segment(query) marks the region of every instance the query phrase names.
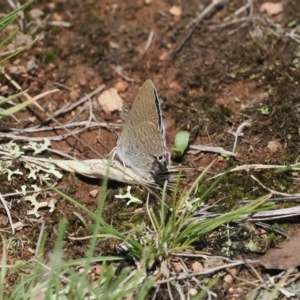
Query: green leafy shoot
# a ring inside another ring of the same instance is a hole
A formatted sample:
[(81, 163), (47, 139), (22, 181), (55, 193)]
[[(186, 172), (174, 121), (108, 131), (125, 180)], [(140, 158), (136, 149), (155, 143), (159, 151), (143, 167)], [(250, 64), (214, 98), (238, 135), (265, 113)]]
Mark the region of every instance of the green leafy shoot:
[(256, 109), (261, 112), (262, 115), (269, 115), (270, 111), (269, 113), (269, 108), (267, 107), (263, 107)]
[(189, 142), (189, 136), (190, 136), (189, 132), (185, 131), (181, 131), (176, 134), (174, 146), (172, 149), (175, 153), (177, 157), (182, 157), (184, 153), (188, 146)]

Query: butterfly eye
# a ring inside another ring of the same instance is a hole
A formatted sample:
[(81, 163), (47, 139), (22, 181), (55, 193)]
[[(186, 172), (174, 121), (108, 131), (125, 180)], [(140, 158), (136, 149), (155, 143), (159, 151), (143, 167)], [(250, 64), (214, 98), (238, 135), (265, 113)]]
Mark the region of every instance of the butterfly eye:
[(157, 160), (160, 162), (164, 161), (164, 159), (163, 155), (159, 155), (158, 157), (157, 155)]

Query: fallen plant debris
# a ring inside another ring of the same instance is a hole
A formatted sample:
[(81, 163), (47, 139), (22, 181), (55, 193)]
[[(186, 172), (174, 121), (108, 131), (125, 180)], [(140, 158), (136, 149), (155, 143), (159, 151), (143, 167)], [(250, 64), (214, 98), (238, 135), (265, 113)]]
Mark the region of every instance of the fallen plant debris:
[(298, 254), (300, 243), (300, 230), (297, 230), (292, 236), (291, 238), (277, 245), (277, 247), (273, 249), (269, 249), (264, 256), (260, 258), (260, 262), (265, 268), (270, 269), (290, 270), (294, 270), (300, 266), (300, 259)]

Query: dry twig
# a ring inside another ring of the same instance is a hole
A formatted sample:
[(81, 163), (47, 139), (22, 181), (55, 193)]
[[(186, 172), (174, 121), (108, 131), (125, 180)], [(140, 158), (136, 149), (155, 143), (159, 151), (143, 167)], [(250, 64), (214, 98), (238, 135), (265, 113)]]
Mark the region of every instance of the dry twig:
[(6, 202), (6, 201), (2, 195), (1, 193), (0, 196), (0, 201), (1, 201), (4, 208), (7, 214), (12, 230), (13, 235), (15, 233), (15, 229), (13, 225), (13, 221), (12, 220), (10, 211)]
[(191, 37), (194, 31), (199, 24), (205, 17), (208, 14), (219, 5), (226, 0), (213, 0), (209, 6), (204, 9), (204, 11), (199, 14), (194, 20), (187, 25), (187, 28), (190, 28), (188, 32), (179, 43), (173, 52), (171, 58), (172, 59), (180, 52), (186, 43)]

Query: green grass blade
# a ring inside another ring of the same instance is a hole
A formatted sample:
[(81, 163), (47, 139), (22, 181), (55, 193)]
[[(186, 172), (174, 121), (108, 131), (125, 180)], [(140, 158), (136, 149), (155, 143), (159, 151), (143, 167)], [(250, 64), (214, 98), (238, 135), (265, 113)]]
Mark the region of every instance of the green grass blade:
[(10, 18), (16, 18), (16, 15), (21, 11), (25, 10), (25, 8), (26, 8), (33, 3), (33, 0), (29, 0), (28, 2), (18, 8), (1, 19), (0, 20), (0, 32), (1, 32), (3, 27), (1, 26), (6, 26), (4, 25), (12, 19)]
[(0, 43), (0, 47), (1, 49), (4, 45), (8, 44), (11, 40), (13, 40), (16, 35), (18, 31), (18, 29), (16, 29), (11, 33), (10, 33), (8, 37), (4, 39), (5, 40)]
[(3, 118), (10, 116), (15, 113), (23, 109), (27, 106), (31, 104), (36, 100), (33, 99), (29, 99), (15, 106), (8, 109), (6, 109), (2, 111), (0, 111), (0, 121)]

